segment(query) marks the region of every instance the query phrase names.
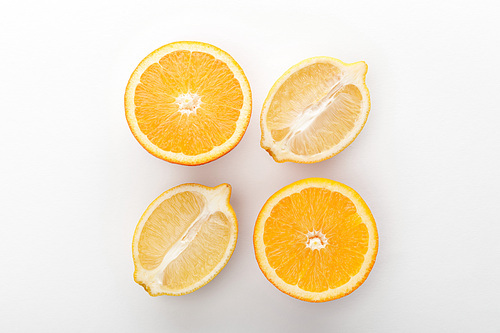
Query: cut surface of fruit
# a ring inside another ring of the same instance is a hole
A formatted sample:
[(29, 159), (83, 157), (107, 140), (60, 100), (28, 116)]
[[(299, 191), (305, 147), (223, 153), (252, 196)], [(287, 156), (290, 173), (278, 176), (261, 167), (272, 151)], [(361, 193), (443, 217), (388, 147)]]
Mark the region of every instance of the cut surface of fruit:
[(234, 250), (237, 239), (238, 226), (235, 214), (229, 203), (231, 188), (227, 183), (211, 188), (196, 184), (184, 184), (166, 191), (155, 200), (147, 209), (141, 218), (135, 230), (132, 249), (135, 268), (134, 277), (135, 281), (144, 287), (151, 296), (168, 295), (182, 295), (195, 291), (209, 282), (219, 273), (229, 260)]
[(261, 146), (278, 162), (285, 162), (312, 163), (322, 161), (339, 153), (353, 141), (362, 129), (367, 119), (370, 108), (370, 99), (368, 90), (365, 83), (367, 65), (363, 62), (348, 64), (336, 59), (328, 57), (317, 57), (304, 60), (291, 68), (281, 76), (271, 89), (265, 101), (261, 115)]
[(243, 71), (236, 61), (227, 53), (212, 45), (199, 42), (175, 42), (164, 46), (151, 53), (141, 62), (133, 73), (127, 85), (125, 96), (125, 108), (127, 121), (134, 136), (145, 149), (155, 156), (173, 163), (188, 165), (197, 165), (209, 162), (227, 153), (239, 143), (249, 123), (251, 112), (251, 93), (249, 84)]
[(254, 247), (257, 261), (266, 278), (280, 290), (293, 297), (310, 302), (321, 302), (340, 298), (352, 292), (364, 282), (371, 270), (375, 261), (378, 249), (378, 236), (375, 221), (365, 202), (354, 190), (343, 184), (325, 178), (309, 178), (288, 185), (276, 193), (266, 202), (259, 215), (254, 230)]

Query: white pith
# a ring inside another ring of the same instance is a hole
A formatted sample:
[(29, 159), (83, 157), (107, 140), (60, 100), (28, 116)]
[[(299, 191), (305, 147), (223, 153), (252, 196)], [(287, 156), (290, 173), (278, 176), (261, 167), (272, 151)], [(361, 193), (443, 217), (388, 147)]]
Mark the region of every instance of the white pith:
[(177, 97), (175, 102), (178, 104), (179, 108), (178, 112), (189, 115), (189, 114), (196, 113), (196, 110), (200, 107), (201, 103), (201, 99), (199, 95), (195, 93), (189, 93), (185, 94), (182, 94)]
[[(134, 260), (136, 268), (134, 276), (136, 281), (147, 288), (149, 293), (154, 296), (163, 294), (174, 295), (181, 295), (194, 291), (207, 283), (215, 277), (225, 265), (229, 259), (235, 246), (237, 238), (237, 222), (233, 211), (228, 202), (231, 190), (230, 186), (225, 183), (214, 188), (210, 188), (194, 184), (185, 184), (166, 192), (159, 197), (151, 204), (143, 215), (136, 229), (133, 245), (134, 258), (139, 258), (138, 248), (137, 246), (141, 231), (149, 217), (160, 204), (167, 199), (180, 192), (191, 191), (199, 193), (203, 196), (205, 204), (203, 210), (197, 218), (193, 221), (180, 238), (165, 254), (162, 261), (159, 266), (152, 270), (148, 270), (142, 267), (139, 260)], [(217, 212), (222, 212), (228, 219), (231, 228), (229, 241), (222, 260), (213, 268), (211, 272), (194, 284), (181, 290), (171, 290), (163, 285), (163, 280), (165, 268), (183, 252), (195, 238), (203, 225), (211, 215)]]
[(320, 231), (313, 230), (313, 231), (308, 232), (306, 235), (307, 239), (306, 243), (306, 247), (311, 249), (312, 250), (319, 250), (323, 248), (328, 244), (328, 240), (324, 234)]

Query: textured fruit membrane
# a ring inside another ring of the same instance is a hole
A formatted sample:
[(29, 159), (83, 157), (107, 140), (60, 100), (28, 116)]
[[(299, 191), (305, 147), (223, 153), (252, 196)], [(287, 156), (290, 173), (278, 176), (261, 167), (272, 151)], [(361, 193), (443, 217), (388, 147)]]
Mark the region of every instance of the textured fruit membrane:
[(290, 76), (278, 89), (271, 102), (267, 116), (267, 125), (276, 144), (278, 150), (291, 152), (298, 155), (315, 155), (331, 148), (340, 142), (352, 129), (361, 112), (362, 95), (357, 87), (351, 84), (359, 73), (355, 72), (342, 71), (334, 65), (329, 63), (315, 63), (299, 70)]
[(230, 237), (230, 223), (227, 217), (220, 211), (212, 213), (208, 210), (205, 197), (197, 193), (186, 191), (174, 195), (160, 204), (154, 211), (144, 225), (139, 242), (139, 261), (146, 270), (155, 271), (157, 282), (166, 286), (171, 289), (180, 289), (192, 285), (211, 272), (221, 260), (229, 243)]
[[(314, 292), (321, 292), (341, 286), (348, 282), (350, 278), (358, 273), (364, 261), (364, 256), (368, 249), (369, 234), (366, 226), (358, 214), (352, 201), (340, 193), (320, 188), (310, 187), (284, 198), (275, 205), (265, 223), (263, 236), (264, 240), (266, 256), (270, 265), (281, 279), (288, 284), (295, 285), (304, 290)], [(308, 246), (308, 235), (321, 233), (326, 240), (326, 244), (320, 248), (312, 249)]]
[(198, 155), (209, 151), (227, 141), (235, 131), (237, 122), (243, 103), (243, 94), (239, 82), (234, 76), (228, 65), (207, 53), (191, 51), (176, 51), (168, 54), (147, 68), (141, 76), (140, 82), (136, 88), (134, 100), (136, 119), (141, 130), (151, 142), (163, 150), (188, 155)]

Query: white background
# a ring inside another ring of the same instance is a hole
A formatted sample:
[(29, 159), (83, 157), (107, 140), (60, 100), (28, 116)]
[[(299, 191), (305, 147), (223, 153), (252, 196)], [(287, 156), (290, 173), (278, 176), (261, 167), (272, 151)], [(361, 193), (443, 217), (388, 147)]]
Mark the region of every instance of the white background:
[[(360, 1), (86, 1), (3, 1), (0, 12), (1, 51), (0, 56), (0, 177), (1, 229), (0, 254), (0, 332), (458, 332), (500, 332), (500, 220), (499, 213), (500, 124), (499, 7), (496, 1), (400, 1), (396, 0)], [(197, 40), (211, 43), (229, 52), (242, 65), (253, 91), (253, 116), (242, 142), (227, 155), (205, 166), (187, 167), (170, 164), (148, 154), (134, 139), (124, 119), (123, 97), (126, 83), (135, 66), (154, 49), (176, 40)], [(353, 187), (366, 200), (376, 219), (380, 235), (378, 259), (367, 281), (349, 297), (316, 305), (294, 299), (272, 287), (260, 271), (253, 254), (252, 231), (259, 210), (270, 195), (290, 182), (314, 176), (331, 178)], [(212, 187), (226, 181), (233, 186), (232, 204), (238, 216), (240, 230), (237, 247), (227, 267), (209, 284), (188, 296), (152, 298), (134, 282), (131, 243), (135, 225), (148, 204), (166, 189), (185, 182), (198, 182)], [(289, 67), (306, 58), (321, 55), (333, 56), (347, 62), (366, 61), (369, 66), (367, 80), (373, 107), (363, 132), (344, 152), (327, 161), (311, 165), (276, 164), (259, 145), (259, 116), (264, 98), (275, 80)]]

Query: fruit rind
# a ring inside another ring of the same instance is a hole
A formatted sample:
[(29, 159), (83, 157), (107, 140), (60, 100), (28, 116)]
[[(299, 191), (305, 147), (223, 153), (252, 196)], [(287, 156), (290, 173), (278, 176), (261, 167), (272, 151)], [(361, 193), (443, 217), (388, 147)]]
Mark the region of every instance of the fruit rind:
[[(236, 245), (238, 233), (238, 225), (236, 215), (230, 203), (230, 197), (232, 189), (230, 185), (225, 183), (212, 188), (203, 185), (192, 183), (186, 183), (172, 188), (164, 192), (151, 203), (141, 217), (134, 232), (132, 247), (132, 253), (134, 264), (134, 281), (140, 285), (152, 296), (170, 295), (171, 296), (179, 296), (191, 293), (202, 287), (214, 279), (226, 265), (230, 259), (234, 251)], [(185, 191), (192, 191), (200, 193), (203, 195), (209, 195), (215, 191), (219, 197), (221, 194), (226, 196), (224, 209), (220, 210), (225, 214), (229, 221), (232, 229), (231, 233), (231, 237), (222, 261), (212, 269), (212, 271), (199, 281), (190, 287), (180, 290), (171, 290), (167, 288), (163, 288), (159, 290), (154, 289), (141, 279), (140, 272), (145, 270), (141, 265), (139, 259), (139, 254), (138, 245), (141, 231), (152, 212), (165, 200), (176, 194)]]
[[(340, 298), (351, 293), (359, 287), (367, 278), (375, 262), (378, 251), (378, 234), (374, 218), (368, 207), (360, 195), (347, 185), (329, 179), (321, 178), (308, 178), (293, 183), (284, 187), (270, 197), (264, 205), (259, 214), (255, 225), (253, 241), (255, 254), (259, 267), (265, 276), (276, 288), (292, 297), (305, 301), (312, 302), (324, 302)], [(371, 260), (365, 260), (359, 272), (347, 283), (337, 288), (318, 293), (303, 290), (296, 286), (292, 286), (283, 281), (269, 264), (265, 251), (265, 246), (263, 238), (265, 222), (269, 218), (272, 208), (283, 198), (309, 187), (317, 187), (329, 189), (340, 193), (348, 197), (355, 205), (358, 213), (367, 227), (370, 235), (370, 240), (368, 246), (368, 251), (364, 256)]]

